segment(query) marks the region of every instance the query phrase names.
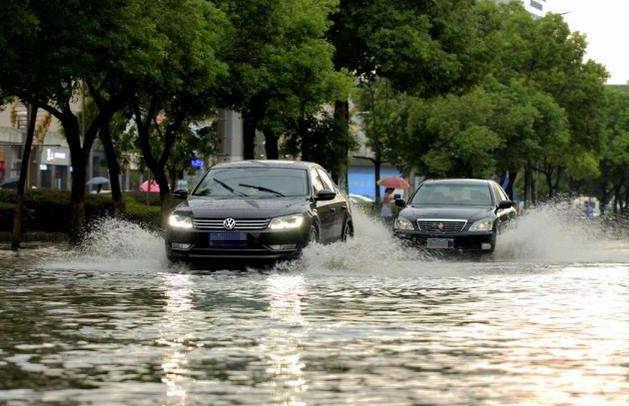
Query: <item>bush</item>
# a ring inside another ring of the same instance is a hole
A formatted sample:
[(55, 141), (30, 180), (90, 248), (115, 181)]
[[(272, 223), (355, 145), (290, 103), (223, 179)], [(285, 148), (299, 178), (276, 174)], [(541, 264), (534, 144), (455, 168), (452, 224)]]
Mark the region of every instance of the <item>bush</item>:
[(125, 212), (123, 216), (124, 219), (130, 221), (137, 223), (145, 227), (156, 230), (161, 227), (161, 208), (158, 206), (154, 206), (142, 204), (139, 203), (132, 198), (127, 198), (125, 201)]
[[(59, 232), (68, 233), (70, 229), (70, 222), (72, 211), (69, 191), (39, 189), (27, 191), (25, 195), (23, 218), (23, 231)], [(125, 201), (127, 211), (123, 217), (128, 220), (156, 229), (160, 227), (160, 208), (142, 204), (128, 197)], [(109, 195), (86, 195), (86, 215), (88, 223), (102, 217), (111, 216), (113, 212), (113, 202)], [(16, 194), (14, 190), (0, 190), (0, 231), (11, 231), (12, 227), (13, 210), (16, 202)]]

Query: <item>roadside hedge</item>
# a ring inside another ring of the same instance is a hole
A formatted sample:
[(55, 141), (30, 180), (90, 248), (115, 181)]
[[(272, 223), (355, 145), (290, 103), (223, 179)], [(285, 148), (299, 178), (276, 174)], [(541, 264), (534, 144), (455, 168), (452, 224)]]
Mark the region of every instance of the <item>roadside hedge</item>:
[[(57, 232), (68, 233), (70, 229), (71, 208), (69, 191), (39, 189), (27, 191), (25, 195), (23, 218), (23, 231), (28, 232)], [(160, 225), (160, 207), (141, 204), (134, 199), (125, 197), (126, 211), (122, 217), (126, 220), (138, 223), (148, 228), (159, 229)], [(86, 215), (89, 222), (105, 217), (111, 216), (113, 212), (113, 202), (109, 195), (86, 195)], [(15, 190), (6, 190), (0, 189), (0, 231), (12, 231), (13, 211), (16, 200)]]

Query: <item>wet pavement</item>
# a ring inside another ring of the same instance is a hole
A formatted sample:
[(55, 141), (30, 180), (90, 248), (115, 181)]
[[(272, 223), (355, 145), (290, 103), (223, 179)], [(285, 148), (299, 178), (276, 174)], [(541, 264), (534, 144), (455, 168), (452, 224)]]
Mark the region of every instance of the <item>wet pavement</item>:
[[(400, 247), (382, 227), (359, 215), (356, 238), (347, 244), (308, 248), (302, 260), (265, 270), (207, 272), (166, 266), (160, 237), (126, 223), (108, 222), (80, 254), (58, 246), (29, 249), (18, 258), (4, 251), (0, 256), (0, 404), (308, 404), (584, 404), (629, 404), (629, 248), (626, 241), (587, 236), (583, 245), (584, 230), (560, 228), (559, 219), (542, 215), (523, 221), (517, 230), (505, 236), (495, 256), (481, 258), (433, 257)], [(550, 229), (541, 235), (535, 225), (543, 223)]]

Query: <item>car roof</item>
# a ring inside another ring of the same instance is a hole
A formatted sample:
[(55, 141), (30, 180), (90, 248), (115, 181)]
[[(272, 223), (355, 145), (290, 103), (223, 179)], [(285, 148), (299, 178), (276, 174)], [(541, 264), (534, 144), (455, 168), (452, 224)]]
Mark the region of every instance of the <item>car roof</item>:
[(245, 161), (228, 162), (216, 164), (211, 168), (280, 168), (303, 169), (308, 169), (314, 167), (318, 167), (319, 165), (315, 163), (304, 161), (275, 160), (243, 160)]
[(462, 178), (458, 179), (433, 179), (425, 180), (422, 184), (447, 184), (468, 185), (484, 185), (495, 184), (495, 182), (491, 180), (481, 179), (467, 179)]

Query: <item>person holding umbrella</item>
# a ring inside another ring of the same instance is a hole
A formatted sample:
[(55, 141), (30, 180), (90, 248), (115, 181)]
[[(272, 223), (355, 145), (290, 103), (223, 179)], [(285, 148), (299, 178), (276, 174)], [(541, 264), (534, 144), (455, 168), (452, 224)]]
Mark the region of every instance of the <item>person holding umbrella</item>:
[(382, 204), (380, 212), (380, 215), (385, 224), (389, 225), (393, 224), (393, 212), (392, 207), (394, 202), (393, 193), (395, 189), (391, 187), (388, 187), (385, 189), (385, 193), (382, 199)]
[(381, 201), (382, 205), (380, 212), (380, 216), (387, 225), (392, 225), (394, 219), (393, 206), (396, 198), (393, 195), (395, 189), (401, 189), (405, 190), (410, 187), (409, 183), (403, 178), (395, 176), (391, 176), (378, 181), (378, 185), (385, 188), (385, 194)]

